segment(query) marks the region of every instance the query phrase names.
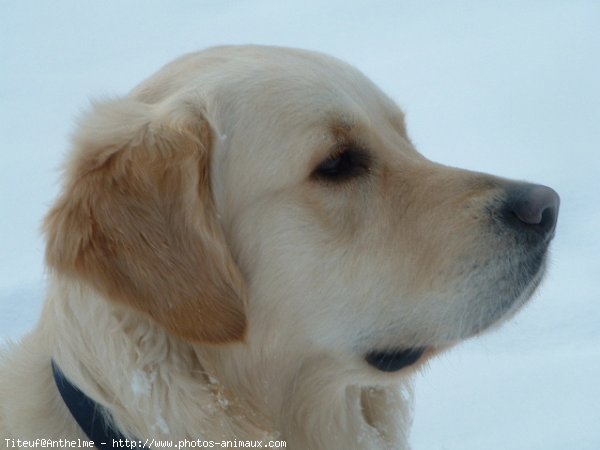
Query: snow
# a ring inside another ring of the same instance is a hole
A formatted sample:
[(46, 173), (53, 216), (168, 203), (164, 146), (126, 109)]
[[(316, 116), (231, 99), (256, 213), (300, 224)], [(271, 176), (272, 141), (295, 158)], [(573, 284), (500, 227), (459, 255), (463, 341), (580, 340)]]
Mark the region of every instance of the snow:
[(550, 272), (530, 307), (502, 328), (439, 357), (416, 380), (417, 407), (412, 439), (414, 450), (588, 450), (600, 448), (600, 244), (600, 85), (600, 3), (594, 0), (558, 1), (378, 1), (176, 1), (85, 2), (59, 0), (51, 2), (0, 2), (0, 102), (0, 336), (18, 339), (37, 322), (44, 292), (43, 241), (39, 230), (42, 218), (58, 192), (59, 170), (75, 120), (89, 98), (123, 94), (168, 61), (183, 53), (213, 45), (231, 43), (257, 43), (302, 47), (330, 53), (355, 64), (403, 106), (412, 140), (425, 156), (442, 163), (550, 185), (561, 194), (562, 203)]
[(163, 434), (166, 435), (170, 432), (170, 430), (163, 416), (159, 414), (157, 414), (156, 418), (156, 422), (153, 428), (156, 431), (158, 431)]
[(131, 385), (130, 383), (131, 390), (136, 397), (146, 397), (150, 396), (152, 390), (152, 386), (156, 378), (156, 372), (152, 372), (148, 373), (142, 370), (135, 370), (131, 377)]

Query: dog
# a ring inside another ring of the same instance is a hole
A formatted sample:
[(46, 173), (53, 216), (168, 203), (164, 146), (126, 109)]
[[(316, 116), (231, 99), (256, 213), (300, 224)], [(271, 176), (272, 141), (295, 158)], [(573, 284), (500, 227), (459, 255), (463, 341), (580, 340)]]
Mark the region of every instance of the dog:
[(43, 223), (47, 241), (48, 293), (36, 330), (3, 351), (0, 369), (0, 447), (14, 447), (17, 439), (76, 440), (109, 449), (118, 444), (94, 441), (99, 428), (106, 439), (125, 438), (138, 447), (159, 448), (161, 442), (244, 446), (250, 443), (296, 449), (408, 449), (412, 402), (411, 377), (433, 356), (512, 317), (531, 296), (544, 275), (549, 244), (555, 233), (560, 198), (552, 188), (439, 165), (419, 154), (408, 137), (402, 110), (359, 71), (332, 57), (303, 50), (255, 46), (216, 47), (172, 61), (124, 97), (97, 101), (80, 121), (64, 171), (62, 192)]

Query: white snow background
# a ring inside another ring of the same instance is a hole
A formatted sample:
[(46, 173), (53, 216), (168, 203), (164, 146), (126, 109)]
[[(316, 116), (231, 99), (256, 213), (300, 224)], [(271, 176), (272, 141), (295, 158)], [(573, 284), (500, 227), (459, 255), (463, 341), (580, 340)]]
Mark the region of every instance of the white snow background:
[(331, 53), (357, 66), (393, 97), (406, 112), (409, 132), (418, 149), (428, 157), (442, 163), (545, 184), (557, 190), (563, 199), (548, 277), (530, 305), (511, 322), (434, 360), (416, 380), (416, 413), (411, 442), (416, 450), (600, 450), (600, 1), (497, 1), (241, 1), (0, 1), (0, 11), (0, 337), (18, 338), (35, 325), (44, 294), (43, 241), (39, 231), (41, 220), (57, 194), (60, 164), (67, 150), (76, 117), (88, 106), (90, 98), (122, 94), (180, 54), (218, 44), (253, 43), (300, 47)]

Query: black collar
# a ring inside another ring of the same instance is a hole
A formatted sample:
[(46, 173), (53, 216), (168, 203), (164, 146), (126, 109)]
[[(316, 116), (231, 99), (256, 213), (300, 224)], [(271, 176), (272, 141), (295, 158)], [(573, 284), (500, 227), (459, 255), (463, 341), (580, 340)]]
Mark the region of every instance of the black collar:
[[(101, 450), (106, 450), (123, 448), (126, 438), (110, 421), (103, 407), (88, 397), (67, 379), (56, 363), (53, 361), (51, 362), (54, 380), (63, 400), (73, 417), (90, 440), (92, 440), (97, 448)], [(149, 449), (142, 445), (142, 441), (136, 440), (136, 448)]]

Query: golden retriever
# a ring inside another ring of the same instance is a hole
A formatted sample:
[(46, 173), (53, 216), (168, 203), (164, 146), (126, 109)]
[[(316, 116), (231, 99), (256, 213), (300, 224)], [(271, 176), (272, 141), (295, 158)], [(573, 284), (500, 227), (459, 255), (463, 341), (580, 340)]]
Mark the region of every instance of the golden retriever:
[(13, 447), (17, 439), (89, 439), (57, 387), (63, 382), (78, 389), (107, 429), (154, 448), (164, 441), (243, 446), (250, 443), (300, 449), (407, 449), (411, 417), (411, 375), (433, 355), (512, 316), (532, 294), (544, 274), (547, 249), (555, 230), (559, 200), (553, 189), (439, 165), (418, 154), (407, 135), (403, 114), (396, 105), (362, 74), (339, 60), (313, 52), (271, 47), (243, 46), (216, 48), (185, 56), (170, 64), (122, 98), (97, 102), (79, 124), (65, 171), (61, 195), (46, 218), (48, 293), (40, 322), (33, 332), (3, 353), (0, 370), (0, 447)]

